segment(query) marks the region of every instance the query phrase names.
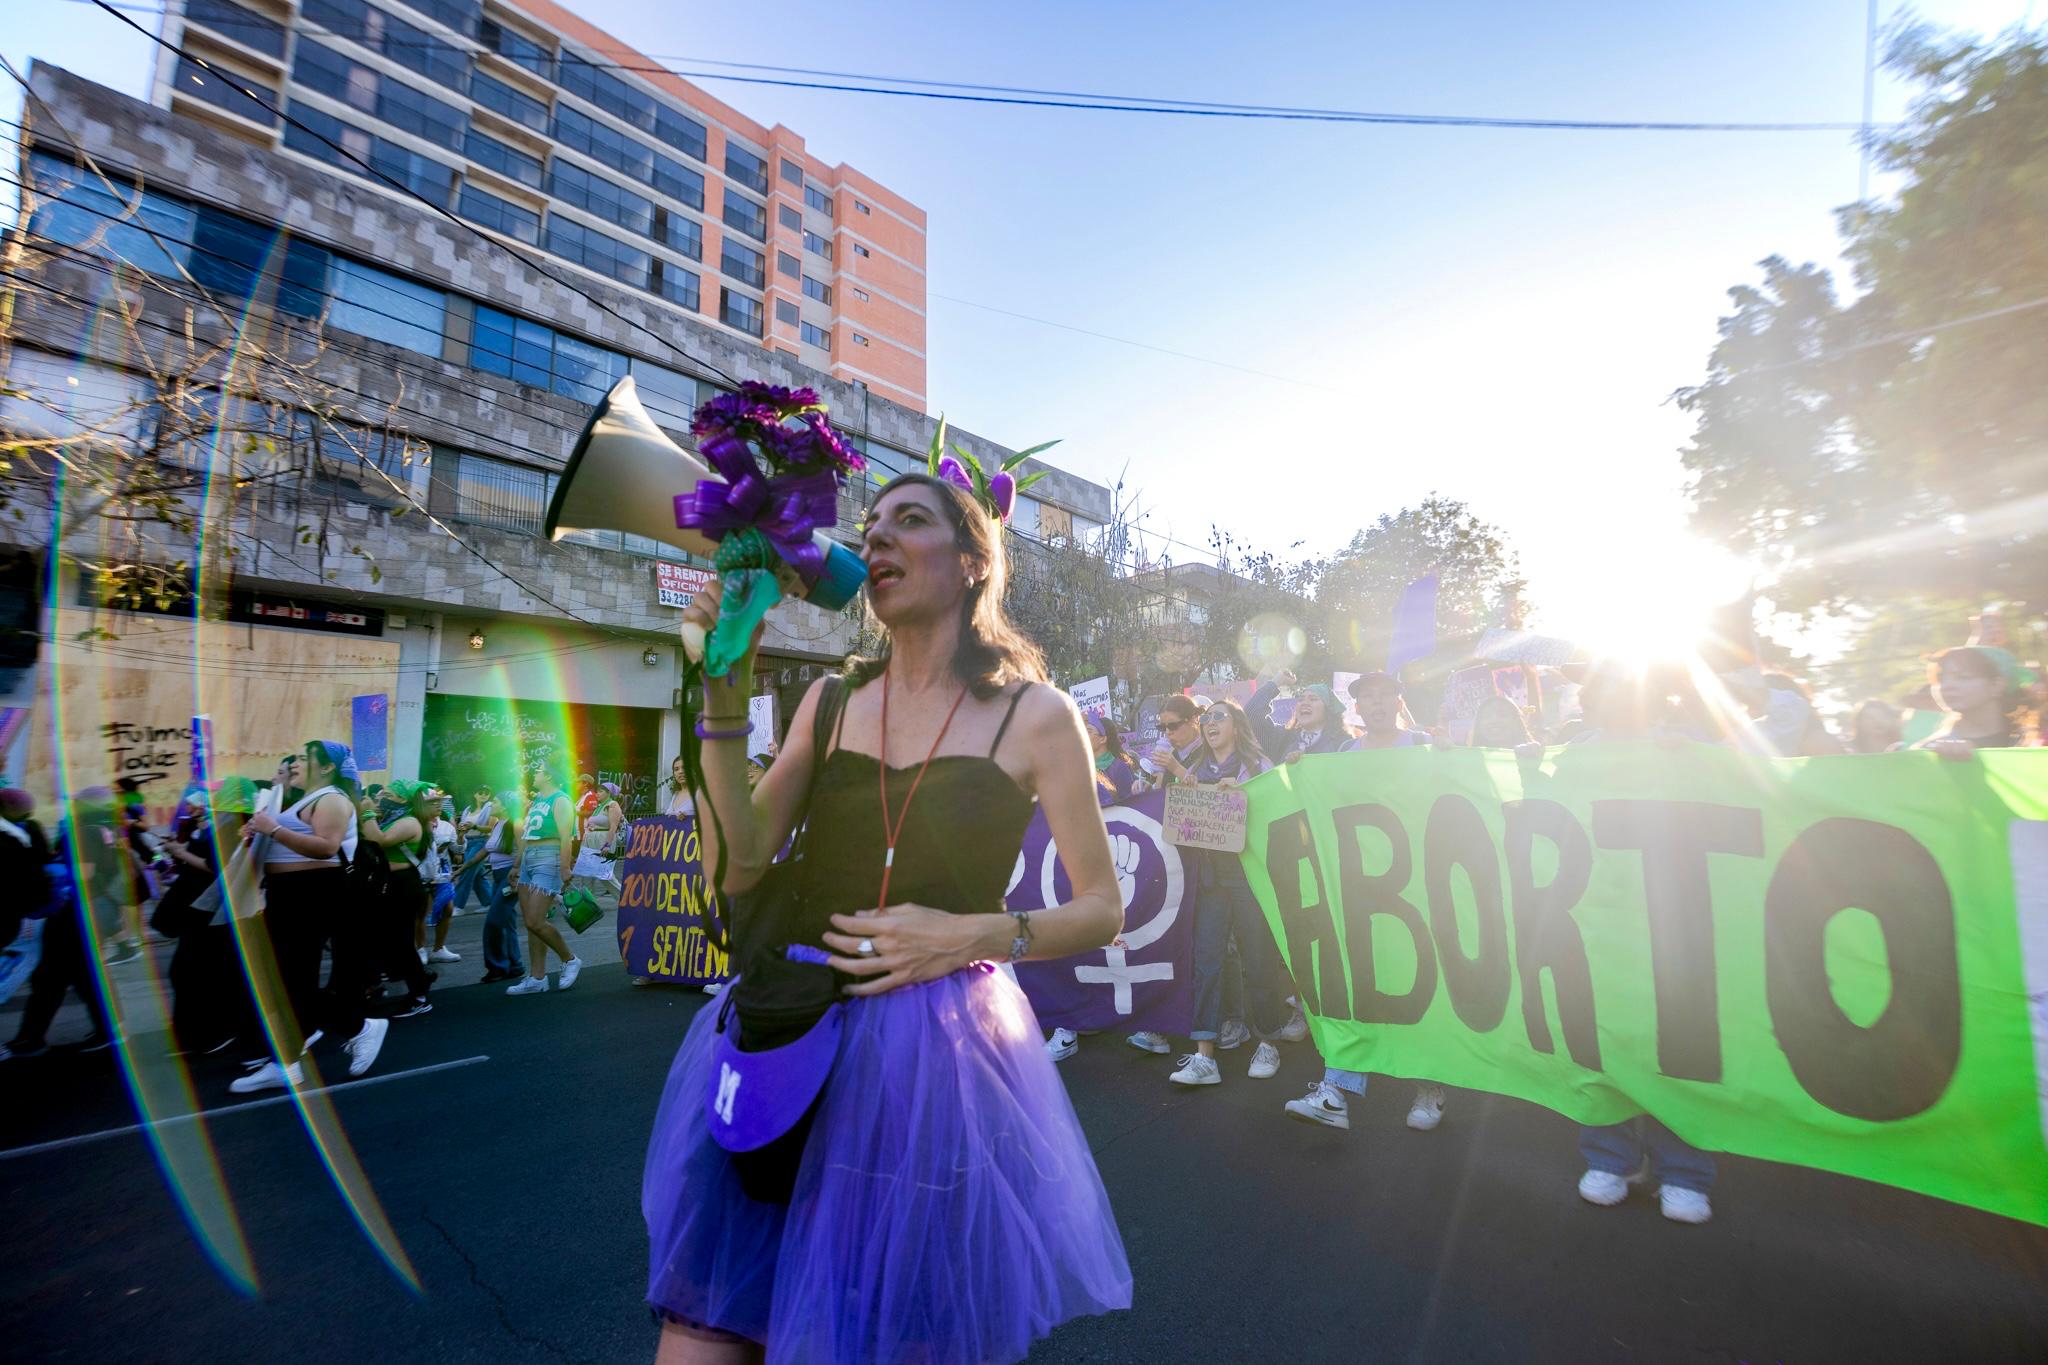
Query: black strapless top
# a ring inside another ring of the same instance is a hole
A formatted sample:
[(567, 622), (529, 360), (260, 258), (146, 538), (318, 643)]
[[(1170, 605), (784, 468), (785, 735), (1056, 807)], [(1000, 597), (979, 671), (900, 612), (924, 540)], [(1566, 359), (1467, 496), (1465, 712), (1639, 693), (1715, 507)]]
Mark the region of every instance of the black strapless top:
[[(1020, 689), (988, 755), (947, 755), (934, 758), (905, 817), (902, 804), (916, 778), (917, 765), (889, 768), (890, 815), (903, 818), (888, 893), (891, 903), (914, 903), (953, 913), (1000, 912), (1035, 803), (993, 758), (1022, 693)], [(828, 756), (812, 797), (802, 861), (810, 906), (825, 914), (872, 909), (877, 905), (887, 844), (878, 788), (878, 760), (871, 755), (835, 748)]]

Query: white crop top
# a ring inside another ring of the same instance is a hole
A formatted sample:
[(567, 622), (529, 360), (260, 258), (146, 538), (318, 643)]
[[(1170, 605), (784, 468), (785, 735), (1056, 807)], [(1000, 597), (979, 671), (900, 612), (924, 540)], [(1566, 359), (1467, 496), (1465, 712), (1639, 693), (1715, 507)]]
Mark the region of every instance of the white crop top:
[[(352, 817), (342, 840), (339, 857), (334, 859), (310, 858), (286, 847), (282, 841), (273, 840), (265, 856), (266, 864), (308, 863), (341, 865), (353, 859), (357, 845), (357, 823)], [(280, 829), (309, 836), (315, 833), (301, 813), (306, 811), (319, 799), (330, 794), (346, 797), (335, 786), (328, 786), (308, 794), (287, 810), (278, 814), (276, 818)]]

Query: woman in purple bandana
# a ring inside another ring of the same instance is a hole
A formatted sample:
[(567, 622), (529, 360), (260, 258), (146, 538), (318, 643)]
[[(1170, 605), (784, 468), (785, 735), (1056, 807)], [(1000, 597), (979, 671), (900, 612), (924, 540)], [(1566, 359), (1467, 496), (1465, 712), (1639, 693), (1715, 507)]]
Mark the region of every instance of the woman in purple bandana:
[[(893, 480), (878, 496), (864, 532), (868, 603), (884, 634), (881, 650), (805, 696), (776, 761), (750, 790), (746, 773), (751, 651), (729, 677), (707, 681), (702, 721), (704, 789), (697, 803), (704, 861), (731, 895), (755, 888), (808, 807), (798, 875), (808, 942), (791, 941), (786, 957), (831, 966), (844, 994), (795, 1037), (752, 1048), (747, 971), (697, 1014), (673, 1064), (647, 1156), (642, 1203), (652, 1243), (648, 1298), (662, 1322), (658, 1362), (1013, 1362), (1063, 1320), (1130, 1306), (1129, 1265), (1089, 1149), (1024, 995), (995, 962), (1066, 956), (1102, 946), (1121, 928), (1121, 902), (1082, 720), (1067, 695), (1045, 684), (1040, 655), (1005, 616), (1002, 512), (953, 479), (912, 473)], [(1008, 914), (1003, 896), (1034, 808), (1043, 809), (1070, 875), (1071, 899), (1048, 910)], [(786, 1129), (757, 1116), (808, 1097), (775, 1055), (826, 1058), (823, 1087)], [(685, 617), (708, 629), (716, 622), (719, 594), (704, 591)], [(727, 1150), (747, 1124), (768, 1146)]]

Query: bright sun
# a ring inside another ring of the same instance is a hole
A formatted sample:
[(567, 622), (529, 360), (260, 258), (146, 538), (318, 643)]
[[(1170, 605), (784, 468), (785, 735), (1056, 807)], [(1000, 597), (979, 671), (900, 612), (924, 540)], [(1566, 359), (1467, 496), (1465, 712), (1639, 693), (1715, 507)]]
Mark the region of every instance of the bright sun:
[(1543, 630), (1572, 640), (1581, 656), (1612, 657), (1636, 664), (1688, 657), (1697, 651), (1713, 610), (1735, 601), (1753, 588), (1756, 576), (1753, 567), (1724, 550), (1681, 533), (1639, 544), (1622, 554), (1614, 543), (1587, 547), (1600, 553), (1597, 561), (1584, 564), (1579, 589), (1558, 602), (1544, 601)]

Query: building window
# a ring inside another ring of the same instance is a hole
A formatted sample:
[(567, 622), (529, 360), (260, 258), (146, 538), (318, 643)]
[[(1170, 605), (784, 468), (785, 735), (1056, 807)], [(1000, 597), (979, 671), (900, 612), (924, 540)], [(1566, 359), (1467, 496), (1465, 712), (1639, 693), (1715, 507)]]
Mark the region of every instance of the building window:
[(370, 7), (348, 0), (301, 0), (301, 16), (303, 20), (330, 34), (369, 46), (367, 16), (374, 12)]
[(799, 186), (803, 185), (803, 171), (797, 163), (784, 158), (780, 163), (780, 173), (784, 181)]
[(468, 121), (465, 113), (412, 87), (384, 77), (379, 83), (376, 113), (378, 117), (400, 129), (452, 150), (459, 150)]
[(603, 397), (626, 372), (625, 357), (569, 335), (557, 333), (555, 337), (553, 391), (562, 396), (593, 404)]
[(331, 292), (326, 325), (435, 357), (442, 355), (447, 297), (439, 290), (420, 285), (396, 275), (336, 256), (331, 266)]
[(457, 210), (460, 215), (479, 225), (529, 243), (538, 243), (540, 215), (472, 185), (465, 184), (460, 193)]
[(777, 256), (778, 273), (793, 278), (801, 278), (801, 266), (798, 258), (788, 253), (778, 251)]
[(483, 46), (543, 78), (551, 78), (554, 62), (552, 54), (546, 47), (487, 17), (481, 24), (478, 36)]
[(722, 241), (721, 272), (755, 288), (765, 287), (765, 258), (759, 253), (726, 236)]
[[(478, 104), (535, 131), (546, 132), (549, 125), (548, 107), (543, 103), (480, 71), (472, 75), (470, 95)], [(302, 37), (300, 45), (302, 52), (306, 44)]]
[(196, 210), (170, 197), (122, 185), (123, 203), (100, 182), (65, 159), (38, 151), (30, 156), (32, 186), (39, 201), (29, 223), (29, 232), (53, 242), (86, 249), (94, 256), (121, 261), (150, 274), (172, 276), (186, 268), (195, 234)]
[[(278, 100), (278, 92), (265, 83), (239, 75), (225, 77), (202, 70), (188, 58), (181, 57), (177, 66), (176, 87), (180, 92), (262, 126), (276, 127), (280, 117), (274, 110)], [(264, 101), (273, 107), (266, 109)], [(246, 93), (244, 87), (255, 94)]]
[(763, 311), (760, 301), (738, 293), (729, 288), (721, 287), (720, 322), (759, 338), (764, 334)]
[(467, 84), (469, 61), (466, 53), (418, 28), (380, 10), (366, 6), (364, 12), (367, 45), (398, 64), (427, 77), (439, 87), (462, 94)]
[(802, 279), (803, 292), (808, 297), (828, 305), (832, 303), (832, 291), (829, 285), (806, 275)]
[(407, 7), (438, 21), (465, 37), (473, 37), (477, 32), (482, 10), (481, 0), (399, 0)]
[(652, 154), (652, 176), (649, 182), (658, 193), (677, 200), (701, 212), (704, 206), (704, 180), (701, 174), (657, 152)]
[(549, 251), (622, 282), (644, 289), (650, 286), (652, 259), (650, 254), (617, 241), (599, 232), (552, 213), (549, 219), (546, 246)]
[(605, 179), (564, 160), (557, 159), (549, 171), (549, 190), (555, 197), (641, 235), (654, 235), (654, 206), (652, 202)]
[(798, 307), (792, 300), (776, 300), (776, 316), (779, 324), (793, 326), (797, 324), (800, 316)]
[(369, 163), (377, 173), (404, 186), (415, 194), (440, 207), (447, 205), (453, 185), (454, 171), (451, 166), (382, 138), (376, 138)]
[(652, 151), (632, 138), (567, 106), (558, 106), (554, 113), (553, 128), (555, 138), (567, 146), (643, 182), (652, 174)]
[(301, 86), (365, 112), (374, 112), (377, 90), (377, 73), (352, 61), (331, 49), (302, 35), (298, 42), (294, 57), (292, 79)]
[(294, 123), (287, 125), (282, 142), (285, 147), (357, 175), (367, 174), (357, 162), (368, 163), (372, 160), (376, 141), (368, 131), (344, 123), (316, 109), (302, 105), (294, 109)]
[(778, 219), (782, 226), (794, 231), (801, 231), (802, 218), (800, 212), (791, 205), (784, 204), (778, 206)]
[(800, 323), (800, 336), (802, 341), (810, 345), (829, 351), (831, 347), (831, 332), (807, 322)]
[(868, 215), (872, 212), (867, 204), (857, 199), (853, 200), (855, 208), (858, 212), (864, 215)]
[(813, 185), (805, 185), (805, 199), (808, 206), (828, 217), (834, 215), (834, 201), (828, 193)]
[(464, 147), (466, 155), (474, 162), (508, 178), (536, 189), (541, 188), (544, 182), (542, 161), (475, 130), (473, 126), (466, 135)]
[(688, 429), (697, 407), (715, 394), (716, 390), (693, 377), (634, 357), (630, 366), (642, 403), (660, 424)]
[(664, 242), (673, 249), (693, 260), (702, 260), (702, 227), (693, 220), (675, 211), (657, 208), (655, 239)]
[(766, 194), (768, 190), (767, 166), (765, 159), (728, 140), (726, 153), (725, 168), (727, 176), (759, 193)]
[(652, 131), (656, 125), (656, 103), (653, 98), (593, 64), (565, 51), (561, 54), (558, 65), (558, 81), (565, 90), (580, 96), (613, 116), (642, 129)]
[(865, 291), (857, 287), (852, 287), (852, 292), (857, 300), (864, 301), (870, 301), (870, 295)]
[(184, 10), (188, 21), (197, 21), (245, 47), (278, 59), (282, 58), (285, 42), (285, 29), (274, 20), (226, 0), (188, 0)]
[(700, 282), (697, 274), (671, 262), (657, 261), (656, 265), (659, 275), (657, 291), (661, 296), (693, 312), (700, 310)]
[(706, 131), (703, 124), (665, 105), (658, 105), (656, 109), (654, 132), (660, 140), (700, 162), (706, 159)]
[(433, 514), (471, 524), (539, 535), (550, 492), (549, 477), (545, 471), (485, 456), (437, 449), (434, 455), (435, 472)]
[(803, 246), (808, 250), (828, 261), (834, 260), (834, 244), (829, 240), (806, 230), (802, 235)]
[(853, 244), (853, 251), (857, 257), (866, 258), (870, 257), (871, 253), (868, 248), (857, 242)]
[(767, 221), (764, 207), (735, 193), (728, 187), (724, 195), (723, 218), (726, 225), (756, 239), (765, 241), (767, 234)]
[(850, 333), (853, 343), (865, 347), (870, 345), (869, 339), (865, 336), (857, 332)]
[(469, 364), (478, 370), (512, 379), (517, 382), (544, 389), (550, 386), (552, 376), (554, 332), (545, 326), (480, 305), (474, 309)]

